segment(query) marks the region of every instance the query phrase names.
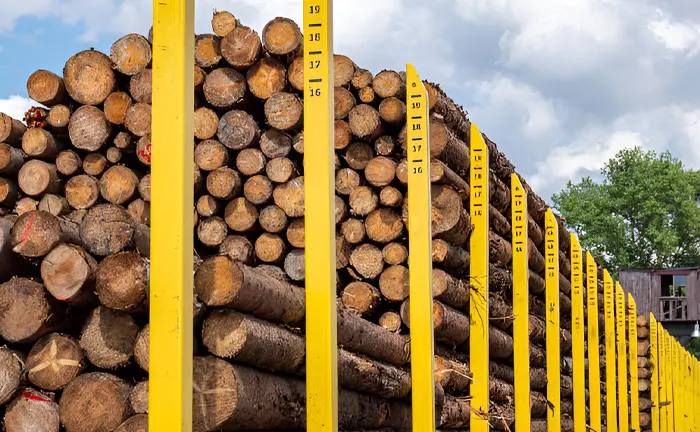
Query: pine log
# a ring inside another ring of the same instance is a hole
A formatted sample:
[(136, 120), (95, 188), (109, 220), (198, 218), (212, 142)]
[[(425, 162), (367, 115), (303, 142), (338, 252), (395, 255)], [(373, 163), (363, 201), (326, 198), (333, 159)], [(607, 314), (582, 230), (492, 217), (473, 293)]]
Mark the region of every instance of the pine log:
[(366, 233), (365, 224), (361, 220), (352, 218), (347, 220), (342, 223), (340, 232), (347, 241), (351, 244), (357, 244), (361, 243), (365, 239)]
[(70, 244), (61, 244), (54, 248), (42, 261), (40, 269), (43, 282), (49, 293), (58, 300), (65, 301), (73, 305), (82, 306), (90, 304), (94, 301), (95, 274), (98, 268), (97, 263), (85, 250), (78, 246)]
[(246, 26), (238, 25), (224, 37), (221, 40), (220, 46), (222, 55), (227, 62), (235, 69), (242, 70), (250, 68), (255, 62), (260, 55), (262, 43), (260, 37), (257, 32)]
[(139, 382), (135, 384), (129, 396), (129, 403), (131, 412), (138, 414), (144, 414), (148, 412), (148, 402), (149, 387), (148, 380), (144, 380)]
[(16, 175), (25, 162), (26, 154), (21, 149), (15, 148), (5, 143), (0, 143), (0, 174), (11, 176)]
[(101, 153), (97, 152), (93, 152), (86, 155), (83, 161), (82, 167), (84, 172), (89, 175), (94, 176), (99, 176), (106, 170), (108, 166), (108, 162), (105, 156)]
[[(9, 205), (14, 202), (18, 193), (16, 185), (6, 183), (5, 179), (0, 178), (0, 204), (2, 201), (3, 195), (5, 195), (5, 204)], [(37, 210), (39, 202), (29, 197), (20, 198), (15, 204), (14, 211), (18, 216), (20, 216), (28, 212)], [(10, 196), (7, 196), (9, 186), (9, 190)]]
[(250, 146), (258, 141), (260, 134), (260, 130), (257, 123), (253, 117), (245, 111), (237, 110), (231, 110), (222, 116), (219, 122), (217, 134), (219, 141), (227, 147), (233, 150), (241, 150)]
[(98, 105), (102, 103), (112, 91), (116, 81), (114, 72), (112, 68), (112, 62), (109, 57), (102, 53), (91, 49), (83, 51), (74, 55), (67, 61), (63, 70), (63, 76), (65, 87), (70, 97), (79, 103), (85, 105)]
[[(437, 301), (433, 301), (433, 325), (436, 341), (445, 342), (459, 345), (465, 342), (469, 336), (469, 318), (456, 310)], [(410, 328), (410, 299), (406, 299), (401, 305), (400, 314), (405, 325)]]
[(355, 63), (349, 58), (347, 56), (335, 54), (333, 57), (334, 81), (334, 87), (345, 87), (350, 83), (355, 72)]
[(135, 228), (135, 223), (126, 210), (121, 207), (111, 204), (101, 204), (91, 208), (85, 216), (80, 226), (80, 238), (87, 251), (94, 255), (101, 256), (105, 256), (117, 253), (122, 251), (133, 245), (133, 240)]
[(442, 239), (432, 239), (432, 262), (441, 264), (447, 272), (453, 275), (463, 275), (468, 271), (469, 263), (469, 254), (465, 249), (453, 245)]
[(64, 197), (58, 195), (52, 194), (45, 194), (42, 198), (38, 206), (38, 210), (44, 211), (52, 214), (55, 216), (60, 216), (66, 214), (70, 212), (70, 207), (68, 203)]
[(251, 176), (259, 174), (265, 169), (266, 163), (266, 159), (262, 151), (256, 148), (247, 148), (242, 150), (241, 150), (236, 158), (236, 167), (240, 173), (246, 176)]
[(145, 414), (137, 414), (125, 420), (114, 432), (143, 432), (147, 431), (148, 427), (148, 416)]
[(375, 279), (380, 275), (383, 269), (383, 256), (381, 251), (375, 246), (369, 243), (365, 243), (354, 249), (350, 257), (350, 263), (355, 270), (363, 277), (367, 279)]
[(399, 74), (394, 71), (388, 70), (383, 70), (375, 76), (372, 82), (372, 87), (376, 95), (384, 99), (396, 96), (400, 98), (402, 90), (404, 90), (404, 84)]
[(284, 259), (284, 265), (283, 263), (284, 270), (291, 280), (298, 282), (304, 281), (306, 276), (305, 267), (305, 255), (303, 249), (294, 249), (288, 253)]
[(350, 112), (356, 104), (356, 100), (354, 95), (348, 90), (342, 87), (335, 87), (334, 92), (334, 119), (339, 120), (347, 118)]
[(286, 250), (285, 248), (285, 244), (281, 237), (275, 234), (269, 233), (263, 233), (255, 240), (255, 249), (256, 255), (261, 262), (279, 264), (283, 261)]
[(70, 382), (62, 394), (59, 403), (59, 410), (61, 423), (69, 432), (87, 432), (101, 430), (114, 430), (128, 417), (129, 411), (128, 402), (131, 386), (125, 381), (111, 374), (100, 372), (92, 372), (80, 376)]
[(25, 367), (29, 381), (34, 385), (44, 390), (55, 391), (63, 388), (81, 372), (84, 366), (82, 349), (72, 337), (57, 333), (52, 333), (42, 338), (34, 345), (29, 353)]
[(220, 39), (217, 35), (211, 34), (200, 34), (195, 37), (195, 46), (194, 50), (195, 56), (195, 61), (196, 65), (202, 68), (207, 68), (215, 66), (220, 62), (222, 58), (220, 50)]
[(374, 154), (371, 146), (364, 142), (360, 141), (355, 141), (346, 148), (344, 160), (348, 165), (351, 168), (355, 170), (364, 170), (368, 163), (374, 156)]
[(297, 173), (297, 168), (291, 160), (285, 157), (271, 159), (265, 166), (265, 172), (268, 178), (274, 183), (285, 183), (291, 180)]
[(269, 205), (259, 212), (259, 223), (262, 229), (269, 233), (278, 234), (283, 232), (287, 228), (288, 220), (285, 212), (277, 206), (273, 204), (274, 205)]
[(140, 35), (131, 33), (124, 36), (119, 39), (111, 46), (110, 53), (110, 57), (114, 65), (115, 69), (124, 74), (130, 76), (143, 71), (151, 61), (152, 54), (151, 45), (147, 39)]
[(2, 346), (0, 349), (0, 407), (8, 403), (19, 387), (22, 381), (23, 362), (18, 355), (7, 347)]
[(215, 136), (218, 128), (219, 118), (217, 114), (211, 109), (207, 107), (200, 107), (195, 110), (194, 117), (194, 134), (197, 139), (204, 140), (208, 140)]
[(263, 57), (252, 66), (247, 72), (246, 78), (248, 86), (252, 94), (260, 99), (266, 100), (273, 94), (284, 90), (286, 86), (286, 70), (283, 64), (277, 60), (271, 57)]
[(243, 100), (247, 89), (247, 84), (244, 76), (239, 72), (231, 68), (216, 68), (206, 76), (203, 87), (203, 93), (208, 103), (219, 109), (229, 109)]
[(229, 167), (223, 166), (212, 171), (208, 174), (206, 182), (206, 187), (210, 194), (216, 198), (223, 200), (229, 200), (239, 195), (242, 188), (241, 179), (238, 173)]
[(96, 293), (101, 303), (110, 308), (125, 311), (130, 311), (137, 307), (146, 297), (149, 281), (149, 265), (140, 255), (134, 252), (123, 252), (107, 256), (98, 266), (95, 277), (96, 283)]
[(304, 91), (304, 60), (303, 56), (297, 56), (292, 62), (289, 66), (287, 73), (288, 79), (291, 86), (293, 88), (297, 91), (302, 92)]
[(146, 175), (142, 177), (139, 183), (138, 190), (141, 197), (145, 202), (150, 202), (151, 194), (150, 190), (151, 186), (151, 179), (150, 174), (146, 174)]
[(264, 111), (266, 122), (274, 128), (281, 130), (286, 130), (294, 128), (301, 124), (303, 117), (303, 105), (299, 97), (292, 93), (282, 92), (277, 92), (267, 99), (264, 105)]
[(372, 87), (368, 86), (363, 88), (358, 91), (358, 96), (361, 102), (366, 104), (370, 104), (374, 102), (376, 96), (374, 91)]
[(52, 432), (58, 432), (60, 428), (59, 415), (59, 407), (53, 400), (53, 396), (49, 396), (36, 390), (29, 388), (24, 388), (8, 406), (4, 418), (4, 427), (7, 432), (21, 431)]
[(118, 165), (111, 167), (105, 171), (101, 178), (100, 185), (101, 194), (104, 199), (113, 204), (124, 204), (135, 198), (139, 181), (138, 177), (128, 168), (124, 166)]
[(395, 333), (399, 333), (401, 329), (402, 323), (401, 316), (397, 313), (392, 311), (388, 311), (381, 315), (379, 321), (379, 325), (388, 330)]
[(408, 362), (410, 358), (410, 345), (408, 337), (390, 331), (366, 320), (355, 312), (345, 308), (341, 304), (338, 308), (338, 344), (347, 350), (364, 354), (376, 360), (390, 363), (399, 366)]
[(59, 76), (47, 70), (37, 70), (28, 77), (26, 86), (29, 97), (35, 101), (45, 106), (49, 107), (68, 102), (68, 96), (63, 79)]
[(344, 200), (337, 195), (335, 195), (335, 206), (334, 204), (335, 221), (336, 225), (342, 224), (346, 220), (348, 216), (348, 209), (346, 204)]
[(285, 211), (286, 215), (294, 218), (304, 216), (304, 177), (300, 176), (293, 179), (286, 183), (274, 187), (273, 195), (274, 203)]
[(382, 250), (382, 255), (384, 260), (387, 264), (392, 266), (402, 264), (406, 262), (408, 258), (408, 251), (406, 247), (400, 243), (392, 242), (384, 246)]
[(137, 334), (134, 344), (134, 359), (141, 369), (147, 372), (149, 371), (150, 343), (150, 327), (148, 323)]
[(17, 183), (21, 190), (26, 194), (32, 197), (37, 197), (47, 193), (59, 193), (62, 188), (62, 183), (60, 179), (55, 165), (47, 163), (37, 159), (33, 159), (24, 164), (19, 171)]
[[(72, 145), (81, 150), (90, 151), (96, 151), (106, 144), (112, 132), (111, 125), (107, 119), (103, 111), (93, 106), (86, 105), (80, 107), (71, 115), (68, 127), (69, 135)], [(127, 112), (127, 119), (132, 105)], [(150, 116), (150, 107), (147, 114)], [(140, 109), (137, 113), (141, 113)]]
[(379, 280), (379, 286), (382, 294), (387, 300), (397, 302), (402, 301), (409, 296), (409, 273), (407, 268), (402, 265), (394, 265), (387, 268), (381, 273)]
[(640, 339), (648, 339), (649, 337), (650, 332), (648, 328), (646, 327), (641, 327), (637, 326), (637, 338)]
[(59, 220), (53, 215), (47, 212), (35, 210), (25, 213), (18, 218), (14, 225), (10, 234), (11, 242), (14, 252), (26, 257), (33, 258), (42, 257), (49, 253), (60, 241), (62, 235)]
[[(26, 197), (22, 199), (18, 200), (20, 192), (18, 185), (12, 180), (0, 177), (0, 204), (1, 204), (7, 207), (11, 207), (17, 202), (27, 199), (31, 200), (31, 198)], [(36, 204), (38, 207), (38, 202), (33, 200)], [(17, 214), (21, 214), (18, 210)]]
[(105, 101), (103, 109), (104, 109), (105, 116), (110, 123), (120, 125), (124, 123), (128, 109), (130, 108), (133, 102), (129, 93), (118, 91), (110, 94)]
[(22, 137), (22, 150), (29, 156), (40, 159), (49, 160), (53, 160), (63, 147), (63, 144), (57, 141), (49, 131), (39, 128), (29, 128)]
[(134, 146), (134, 137), (130, 133), (123, 131), (117, 133), (113, 141), (114, 145), (118, 148), (129, 152), (133, 152)]
[(292, 220), (287, 228), (286, 235), (287, 240), (293, 247), (298, 248), (305, 248), (305, 225), (304, 218), (299, 218)]
[(121, 149), (120, 149), (115, 146), (108, 148), (105, 154), (107, 161), (112, 164), (116, 164), (120, 162), (122, 159), (123, 154)]
[(223, 38), (231, 32), (237, 26), (237, 22), (235, 17), (229, 12), (225, 11), (218, 11), (220, 12), (215, 12), (211, 21), (212, 28), (217, 35)]
[(230, 229), (236, 232), (245, 232), (250, 230), (254, 227), (259, 215), (256, 207), (245, 198), (241, 197), (229, 202), (225, 209), (225, 220)]
[(3, 264), (0, 268), (0, 281), (4, 281), (9, 280), (11, 276), (20, 275), (23, 269), (23, 267), (18, 254), (16, 254), (12, 251), (11, 232), (14, 224), (11, 220), (0, 217), (0, 260)]
[(42, 284), (24, 278), (14, 278), (0, 286), (0, 336), (8, 342), (21, 343), (30, 343), (49, 332), (61, 322), (63, 309), (56, 302), (51, 300)]
[(381, 119), (377, 110), (370, 105), (366, 104), (359, 104), (350, 111), (348, 118), (348, 122), (350, 129), (355, 136), (359, 138), (367, 137), (375, 133), (381, 125)]
[(255, 269), (235, 262), (226, 256), (217, 256), (206, 259), (200, 266), (195, 275), (195, 289), (198, 296), (207, 306), (225, 306), (242, 312), (249, 313), (266, 320), (292, 324), (299, 323), (304, 317), (305, 296), (303, 290), (290, 284), (281, 282), (263, 274)]
[(26, 130), (26, 126), (20, 121), (11, 117), (4, 113), (0, 113), (0, 141), (13, 146), (18, 147), (21, 142), (22, 137)]
[(77, 175), (69, 179), (65, 188), (65, 197), (70, 206), (78, 210), (83, 210), (88, 209), (95, 205), (100, 197), (100, 183), (95, 177), (87, 175)]
[(373, 80), (373, 76), (371, 72), (365, 69), (357, 68), (351, 80), (351, 84), (355, 89), (359, 90), (368, 86), (371, 86)]
[(81, 332), (79, 343), (90, 363), (102, 369), (115, 370), (128, 365), (134, 354), (134, 345), (139, 329), (131, 316), (124, 312), (110, 309), (100, 305), (90, 313)]
[(144, 103), (135, 103), (128, 108), (124, 122), (124, 124), (128, 131), (135, 135), (135, 136), (142, 137), (150, 135), (152, 122), (151, 105)]
[(406, 106), (404, 102), (394, 96), (389, 98), (383, 99), (379, 106), (379, 113), (381, 118), (386, 122), (392, 124), (399, 124), (405, 121), (406, 115)]
[(285, 157), (291, 152), (292, 144), (292, 137), (284, 132), (276, 129), (269, 129), (262, 134), (259, 145), (261, 150), (266, 157), (270, 159)]
[(129, 214), (134, 220), (140, 224), (144, 224), (150, 227), (150, 203), (146, 202), (140, 198), (133, 201), (128, 205), (127, 210)]
[[(131, 77), (129, 88), (129, 92), (136, 102), (140, 103), (151, 104), (152, 102), (152, 69), (147, 68)], [(195, 76), (197, 69), (195, 66)]]

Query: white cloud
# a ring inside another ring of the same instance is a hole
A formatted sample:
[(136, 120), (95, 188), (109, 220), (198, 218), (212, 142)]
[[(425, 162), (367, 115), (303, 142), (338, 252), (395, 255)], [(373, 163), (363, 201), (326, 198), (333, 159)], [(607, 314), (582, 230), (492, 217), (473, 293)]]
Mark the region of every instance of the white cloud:
[(24, 97), (16, 95), (13, 95), (6, 99), (0, 99), (0, 112), (4, 113), (16, 119), (22, 120), (26, 111), (32, 106), (37, 106), (36, 102)]
[(647, 27), (658, 41), (664, 45), (667, 50), (674, 52), (686, 52), (689, 57), (695, 56), (700, 48), (700, 26), (696, 24), (684, 23), (671, 20), (665, 17), (663, 13), (658, 11), (659, 18), (654, 20), (650, 21)]

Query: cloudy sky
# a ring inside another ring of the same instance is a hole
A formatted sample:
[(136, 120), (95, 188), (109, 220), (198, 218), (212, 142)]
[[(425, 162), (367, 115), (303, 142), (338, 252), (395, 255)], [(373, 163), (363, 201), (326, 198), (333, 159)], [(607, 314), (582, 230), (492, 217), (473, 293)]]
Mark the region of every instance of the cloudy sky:
[[(597, 175), (603, 163), (622, 148), (637, 145), (656, 150), (669, 150), (689, 167), (700, 168), (700, 5), (696, 0), (335, 0), (335, 51), (349, 56), (359, 65), (376, 73), (384, 68), (402, 70), (406, 62), (413, 62), (423, 78), (442, 83), (449, 95), (469, 111), (471, 119), (494, 140), (541, 195), (548, 198), (572, 179), (576, 180), (585, 175)], [(107, 52), (114, 39), (127, 32), (146, 33), (151, 23), (151, 0), (1, 0), (0, 13), (0, 111), (18, 115), (27, 107), (25, 80), (34, 69), (43, 68), (59, 73), (70, 54), (91, 47)], [(209, 24), (213, 9), (229, 10), (245, 24), (259, 30), (274, 16), (287, 16), (301, 22), (301, 0), (196, 0), (196, 31), (211, 32)]]

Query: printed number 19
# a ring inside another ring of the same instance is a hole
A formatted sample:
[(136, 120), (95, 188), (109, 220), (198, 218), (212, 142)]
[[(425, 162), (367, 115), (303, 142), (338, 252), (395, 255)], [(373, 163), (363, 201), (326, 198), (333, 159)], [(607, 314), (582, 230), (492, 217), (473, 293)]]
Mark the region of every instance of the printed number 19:
[(320, 11), (320, 6), (318, 5), (314, 5), (316, 6), (310, 6), (310, 13), (312, 14), (321, 12)]

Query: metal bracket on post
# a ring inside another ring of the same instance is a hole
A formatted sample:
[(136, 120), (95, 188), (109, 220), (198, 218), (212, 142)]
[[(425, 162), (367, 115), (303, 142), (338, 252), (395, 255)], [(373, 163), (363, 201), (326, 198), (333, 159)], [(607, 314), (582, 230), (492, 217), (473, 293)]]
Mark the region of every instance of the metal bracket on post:
[(615, 362), (616, 357), (615, 322), (615, 298), (612, 278), (607, 270), (604, 270), (604, 305), (605, 331), (606, 385), (606, 432), (617, 432), (617, 380)]
[(488, 421), (489, 405), (489, 305), (488, 301), (489, 257), (489, 153), (480, 131), (475, 124), (471, 122), (470, 137), (470, 151), (471, 155), (470, 168), (470, 213), (473, 229), (470, 238), (470, 368), (474, 378), (470, 385), (471, 405), (470, 428), (472, 432), (488, 432), (490, 428)]
[(434, 337), (433, 328), (431, 198), (429, 124), (429, 110), (426, 90), (412, 64), (406, 64), (407, 143), (409, 175), (408, 179), (409, 253), (410, 322), (412, 401), (412, 423), (414, 431), (435, 431)]
[(336, 432), (338, 427), (337, 350), (336, 281), (334, 151), (334, 127), (333, 28), (333, 0), (304, 0), (303, 7), (305, 41), (304, 46), (304, 130), (305, 150), (304, 155), (305, 177), (304, 188), (306, 239), (305, 257), (306, 265), (306, 372), (307, 430), (315, 432)]
[(552, 210), (548, 209), (545, 215), (545, 259), (546, 265), (545, 274), (546, 307), (546, 356), (547, 378), (547, 398), (549, 405), (547, 419), (547, 432), (560, 432), (561, 428), (561, 365), (560, 332), (559, 283), (559, 246), (558, 225)]
[(622, 288), (618, 281), (616, 285), (615, 295), (616, 299), (616, 315), (617, 357), (618, 379), (619, 388), (618, 407), (619, 428), (620, 432), (629, 430), (629, 399), (628, 390), (627, 367), (626, 316), (626, 305), (624, 293)]
[(597, 266), (590, 252), (586, 252), (587, 294), (587, 317), (588, 341), (589, 383), (590, 427), (592, 431), (602, 431), (601, 406), (601, 387), (599, 341), (599, 337), (598, 318), (599, 314), (598, 299)]
[(586, 432), (586, 409), (585, 384), (584, 318), (583, 281), (582, 252), (580, 244), (575, 235), (570, 233), (571, 279), (572, 323), (571, 331), (572, 335), (573, 386), (574, 422), (574, 432)]
[(641, 430), (639, 413), (640, 411), (639, 400), (638, 368), (636, 359), (638, 350), (637, 331), (637, 310), (636, 303), (631, 293), (628, 293), (628, 312), (629, 356), (630, 388), (630, 406), (631, 426), (632, 432), (638, 432)]
[(153, 159), (151, 171), (152, 185), (152, 222), (150, 312), (150, 354), (149, 429), (154, 432), (186, 432), (192, 430), (193, 295), (193, 220), (194, 194), (192, 178), (193, 169), (194, 43), (194, 0), (159, 0), (153, 2), (153, 94), (152, 125)]
[(516, 430), (531, 430), (529, 342), (529, 283), (527, 193), (524, 189), (517, 175), (514, 172), (511, 176), (512, 229), (513, 305), (514, 320), (513, 324), (514, 358), (515, 424)]

